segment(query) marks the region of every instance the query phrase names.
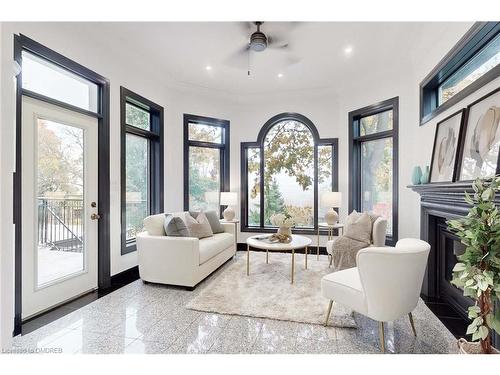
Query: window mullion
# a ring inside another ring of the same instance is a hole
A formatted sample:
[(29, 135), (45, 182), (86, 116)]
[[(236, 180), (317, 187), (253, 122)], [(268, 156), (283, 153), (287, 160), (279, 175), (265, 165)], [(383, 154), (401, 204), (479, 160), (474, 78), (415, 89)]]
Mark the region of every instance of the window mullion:
[(318, 161), (319, 157), (318, 152), (318, 146), (317, 142), (315, 142), (313, 148), (314, 146), (314, 157), (313, 162), (314, 174), (313, 201), (313, 227), (314, 229), (318, 228), (318, 212), (319, 214), (318, 205), (318, 198), (319, 168)]
[(260, 178), (259, 182), (260, 186), (260, 227), (264, 229), (264, 206), (265, 202), (264, 181), (264, 148), (262, 144), (260, 147), (260, 161), (259, 170)]

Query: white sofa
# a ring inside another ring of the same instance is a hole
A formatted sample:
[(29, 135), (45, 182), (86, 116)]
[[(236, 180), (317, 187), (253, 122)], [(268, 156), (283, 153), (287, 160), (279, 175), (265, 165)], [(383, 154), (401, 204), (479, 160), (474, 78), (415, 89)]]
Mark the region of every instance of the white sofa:
[(138, 234), (136, 238), (140, 278), (147, 282), (184, 286), (192, 289), (201, 281), (236, 254), (234, 224), (221, 223), (224, 229), (223, 233), (215, 234), (211, 237), (201, 239), (189, 237), (173, 237), (165, 236), (163, 226), (165, 217), (163, 213), (147, 217), (144, 221), (145, 231)]

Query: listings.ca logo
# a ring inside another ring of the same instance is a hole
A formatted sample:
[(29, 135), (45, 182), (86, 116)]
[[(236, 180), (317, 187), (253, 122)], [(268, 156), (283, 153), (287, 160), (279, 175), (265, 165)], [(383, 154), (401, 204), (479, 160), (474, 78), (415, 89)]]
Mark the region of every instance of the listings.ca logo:
[(10, 349), (2, 349), (1, 352), (3, 354), (55, 354), (62, 353), (63, 351), (61, 347), (48, 347), (22, 348), (14, 347)]

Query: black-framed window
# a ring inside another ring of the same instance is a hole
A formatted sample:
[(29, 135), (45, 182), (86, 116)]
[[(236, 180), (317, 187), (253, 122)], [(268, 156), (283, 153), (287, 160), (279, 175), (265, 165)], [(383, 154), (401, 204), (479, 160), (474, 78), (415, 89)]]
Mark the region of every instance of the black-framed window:
[(230, 183), (229, 177), (230, 139), (229, 121), (207, 117), (188, 114), (184, 114), (184, 209), (193, 211), (212, 210), (221, 213), (220, 200), (220, 192), (229, 191)]
[(256, 142), (241, 142), (241, 207), (242, 231), (253, 232), (272, 232), (276, 230), (269, 218), (274, 214), (283, 213), (300, 219), (293, 231), (299, 233), (315, 233), (318, 223), (322, 221), (327, 209), (319, 206), (319, 197), (323, 191), (338, 191), (338, 138), (321, 139), (315, 125), (306, 117), (297, 113), (283, 113), (273, 117), (264, 124), (260, 131)]
[(375, 212), (388, 220), (387, 233), (387, 244), (394, 244), (398, 238), (398, 125), (399, 99), (397, 97), (353, 111), (349, 113), (349, 213), (353, 210), (369, 212)]
[(163, 107), (121, 86), (121, 96), (120, 100), (121, 110), (121, 206), (121, 245), (121, 251), (122, 255), (136, 250), (135, 238), (137, 233), (143, 229), (143, 220), (147, 215), (163, 212), (163, 186), (164, 182), (163, 173), (163, 133)]
[(424, 124), (484, 85), (500, 76), (500, 22), (477, 22), (427, 76), (420, 84), (420, 125)]

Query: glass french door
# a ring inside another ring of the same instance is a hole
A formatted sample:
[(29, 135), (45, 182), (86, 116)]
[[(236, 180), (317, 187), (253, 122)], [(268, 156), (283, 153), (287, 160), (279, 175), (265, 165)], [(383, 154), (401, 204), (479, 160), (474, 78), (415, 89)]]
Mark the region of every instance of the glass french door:
[(23, 230), (22, 247), (22, 319), (28, 318), (87, 292), (97, 288), (97, 257), (98, 183), (97, 172), (98, 122), (96, 118), (58, 107), (48, 103), (27, 97), (23, 97), (22, 108), (22, 226)]

